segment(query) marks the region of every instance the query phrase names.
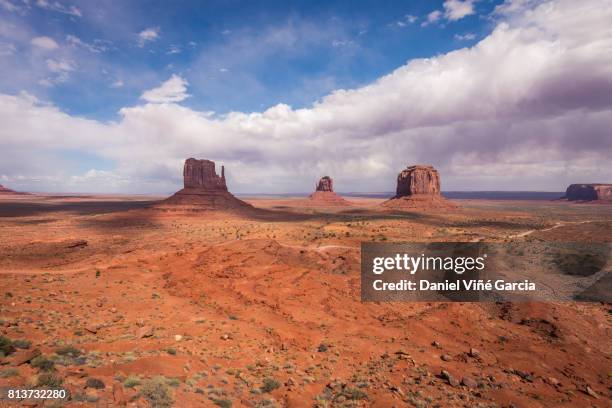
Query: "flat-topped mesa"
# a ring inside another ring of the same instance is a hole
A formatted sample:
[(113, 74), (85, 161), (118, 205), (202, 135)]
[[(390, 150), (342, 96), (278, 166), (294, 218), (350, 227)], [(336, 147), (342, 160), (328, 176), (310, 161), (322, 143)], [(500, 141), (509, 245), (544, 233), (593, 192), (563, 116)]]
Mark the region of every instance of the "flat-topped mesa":
[(224, 166), (221, 166), (221, 176), (218, 176), (216, 172), (215, 163), (209, 160), (201, 160), (190, 158), (185, 161), (183, 173), (185, 188), (200, 188), (210, 190), (214, 190), (227, 191), (227, 188), (224, 171)]
[(413, 165), (400, 172), (397, 178), (396, 197), (410, 196), (420, 194), (440, 195), (440, 179), (438, 171), (433, 166), (427, 165)]
[(323, 176), (319, 181), (316, 187), (316, 191), (322, 191), (333, 192), (333, 180), (328, 176)]
[(567, 188), (565, 198), (569, 201), (601, 201), (612, 202), (612, 184), (591, 183), (593, 184), (572, 184)]
[(155, 206), (155, 208), (170, 211), (174, 211), (182, 208), (188, 211), (222, 211), (252, 208), (252, 206), (238, 199), (229, 192), (226, 183), (224, 167), (221, 165), (221, 176), (217, 175), (214, 162), (209, 160), (201, 160), (190, 158), (185, 161), (183, 172), (184, 180), (184, 188), (165, 200)]
[(388, 208), (397, 209), (452, 209), (456, 206), (441, 195), (440, 178), (438, 171), (432, 165), (414, 165), (409, 166), (398, 174), (397, 179), (396, 195), (392, 198), (382, 203), (381, 205)]

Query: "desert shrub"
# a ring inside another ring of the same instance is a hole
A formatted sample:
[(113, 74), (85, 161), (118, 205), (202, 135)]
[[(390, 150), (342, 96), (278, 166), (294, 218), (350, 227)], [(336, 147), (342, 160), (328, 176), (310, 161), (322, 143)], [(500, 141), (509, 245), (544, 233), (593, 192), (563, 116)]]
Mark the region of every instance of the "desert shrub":
[(268, 393), (280, 387), (280, 383), (276, 380), (274, 378), (268, 377), (266, 378), (265, 378), (261, 387), (260, 388), (261, 392)]
[(56, 354), (63, 356), (76, 357), (80, 356), (82, 353), (82, 351), (78, 349), (71, 345), (67, 345), (60, 348), (56, 350)]
[(168, 386), (164, 377), (158, 376), (144, 382), (141, 388), (140, 392), (149, 402), (152, 407), (159, 408), (170, 408), (173, 403)]
[(13, 341), (13, 345), (15, 348), (24, 349), (29, 349), (31, 346), (31, 341), (24, 339), (18, 339)]
[(6, 378), (15, 376), (19, 374), (19, 370), (15, 368), (7, 368), (1, 371), (0, 372), (0, 378)]
[(139, 377), (132, 375), (131, 375), (127, 377), (124, 382), (124, 386), (128, 388), (132, 388), (141, 384), (141, 381)]
[(0, 336), (0, 353), (5, 356), (10, 354), (15, 351), (15, 348), (12, 341), (8, 338), (4, 336)]
[(105, 387), (105, 385), (103, 381), (99, 379), (91, 377), (86, 380), (86, 386), (89, 388), (100, 389), (104, 389)]
[(232, 407), (232, 403), (231, 400), (227, 399), (219, 399), (213, 398), (212, 401), (214, 404), (222, 408), (230, 408)]
[(180, 384), (180, 380), (176, 378), (170, 378), (166, 380), (167, 384), (172, 387), (178, 387)]
[(166, 349), (166, 352), (171, 355), (176, 355), (177, 353), (176, 349), (171, 347), (170, 347)]
[(344, 390), (343, 394), (347, 399), (354, 400), (358, 400), (363, 399), (367, 397), (367, 394), (361, 390), (357, 388), (353, 388), (349, 387)]
[(40, 355), (35, 357), (35, 358), (31, 360), (30, 365), (33, 367), (43, 371), (50, 371), (54, 369), (54, 361), (43, 355)]
[(38, 375), (36, 385), (38, 387), (50, 388), (54, 389), (60, 387), (63, 381), (61, 378), (53, 373), (45, 372), (45, 373)]

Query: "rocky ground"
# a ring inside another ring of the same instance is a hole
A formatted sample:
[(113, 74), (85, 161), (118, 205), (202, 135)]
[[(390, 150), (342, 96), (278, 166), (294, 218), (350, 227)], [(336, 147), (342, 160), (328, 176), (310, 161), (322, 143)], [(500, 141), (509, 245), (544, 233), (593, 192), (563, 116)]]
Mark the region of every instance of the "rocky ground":
[[(359, 244), (363, 241), (504, 241), (511, 240), (612, 241), (612, 206), (560, 202), (456, 201), (457, 209), (441, 211), (395, 211), (379, 208), (380, 199), (351, 199), (352, 207), (323, 209), (299, 208), (299, 200), (248, 199), (258, 210), (235, 214), (161, 211), (141, 208), (151, 204), (146, 197), (72, 197), (8, 196), (0, 200), (0, 387), (61, 387), (70, 391), (71, 400), (38, 402), (38, 406), (91, 406), (352, 407), (456, 407), (608, 407), (612, 396), (610, 374), (612, 348), (609, 304), (565, 303), (486, 304), (430, 303), (360, 303)], [(0, 402), (0, 406), (33, 406), (36, 402)]]

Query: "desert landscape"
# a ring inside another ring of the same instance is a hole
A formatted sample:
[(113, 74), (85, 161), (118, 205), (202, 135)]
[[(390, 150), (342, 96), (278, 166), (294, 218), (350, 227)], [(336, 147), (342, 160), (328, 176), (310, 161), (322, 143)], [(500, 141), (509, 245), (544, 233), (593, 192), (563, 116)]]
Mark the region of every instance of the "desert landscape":
[[(59, 405), (67, 406), (376, 407), (428, 406), (495, 407), (610, 406), (610, 304), (595, 303), (362, 303), (360, 299), (359, 255), (361, 242), (573, 241), (612, 242), (612, 204), (578, 204), (568, 201), (447, 200), (439, 195), (439, 177), (433, 168), (414, 166), (398, 175), (398, 193), (413, 194), (395, 199), (416, 200), (417, 204), (389, 205), (387, 200), (371, 198), (293, 198), (234, 198), (210, 161), (189, 159), (185, 166), (185, 188), (171, 198), (139, 196), (68, 196), (3, 194), (0, 203), (0, 291), (3, 301), (0, 311), (3, 354), (0, 383), (4, 387), (62, 387), (71, 395)], [(333, 193), (330, 177), (318, 183), (318, 189)], [(28, 406), (48, 406), (32, 400)], [(431, 194), (416, 193), (431, 187)]]

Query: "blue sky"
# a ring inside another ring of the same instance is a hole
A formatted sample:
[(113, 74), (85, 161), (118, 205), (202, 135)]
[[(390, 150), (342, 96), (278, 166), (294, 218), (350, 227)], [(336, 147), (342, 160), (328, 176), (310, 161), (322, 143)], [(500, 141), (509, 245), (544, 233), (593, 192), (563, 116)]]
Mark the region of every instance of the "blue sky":
[(181, 187), (182, 162), (189, 157), (206, 158), (225, 165), (231, 191), (248, 193), (309, 192), (321, 175), (331, 175), (339, 192), (394, 191), (396, 174), (407, 166), (418, 163), (433, 164), (441, 173), (443, 190), (489, 190), (562, 191), (569, 183), (608, 182), (612, 169), (612, 138), (608, 137), (612, 114), (612, 3), (608, 0), (485, 0), (306, 2), (273, 1), (255, 2), (0, 0), (0, 152), (0, 184), (27, 191), (152, 193), (170, 193)]
[[(442, 1), (403, 1), (299, 2), (277, 1), (256, 2), (218, 1), (146, 1), (132, 2), (104, 1), (89, 2), (67, 1), (42, 3), (32, 0), (29, 6), (18, 0), (5, 0), (4, 4), (12, 4), (21, 11), (2, 10), (3, 24), (14, 24), (30, 31), (31, 35), (51, 38), (60, 47), (68, 45), (71, 50), (66, 59), (73, 67), (67, 80), (50, 85), (44, 82), (47, 72), (32, 75), (16, 82), (8, 75), (1, 80), (1, 91), (13, 94), (25, 89), (36, 95), (50, 100), (67, 112), (105, 120), (115, 119), (120, 107), (136, 103), (144, 90), (154, 87), (174, 73), (179, 74), (189, 82), (191, 98), (183, 104), (194, 108), (222, 113), (230, 111), (260, 111), (281, 102), (297, 107), (309, 106), (316, 100), (338, 88), (354, 88), (368, 83), (417, 57), (429, 57), (474, 43), (493, 28), (493, 23), (485, 17), (494, 9), (495, 2), (475, 2), (472, 13), (452, 22), (443, 16), (433, 23), (425, 25), (429, 13), (444, 10)], [(19, 48), (13, 58), (33, 58)]]

